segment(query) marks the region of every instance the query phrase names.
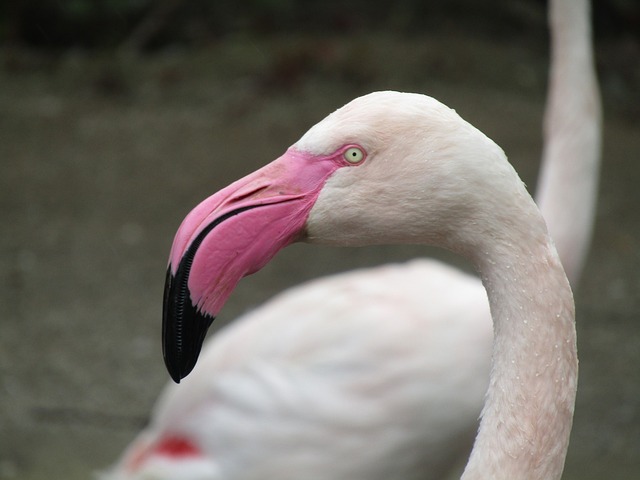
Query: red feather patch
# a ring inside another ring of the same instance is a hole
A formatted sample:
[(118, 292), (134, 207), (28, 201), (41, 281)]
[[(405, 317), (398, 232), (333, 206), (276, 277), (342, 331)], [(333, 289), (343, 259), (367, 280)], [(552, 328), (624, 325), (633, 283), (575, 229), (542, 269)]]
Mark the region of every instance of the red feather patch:
[(150, 457), (155, 456), (163, 456), (177, 459), (185, 457), (191, 457), (198, 456), (202, 454), (201, 450), (192, 442), (187, 438), (179, 436), (167, 436), (152, 444), (148, 445), (144, 445), (133, 451), (128, 464), (129, 471), (135, 471), (140, 468), (143, 463)]

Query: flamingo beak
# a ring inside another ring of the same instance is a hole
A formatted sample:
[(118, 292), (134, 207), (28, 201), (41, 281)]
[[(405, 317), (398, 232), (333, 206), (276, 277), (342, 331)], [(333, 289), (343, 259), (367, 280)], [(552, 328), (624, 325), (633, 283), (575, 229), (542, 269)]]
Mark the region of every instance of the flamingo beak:
[(340, 166), (333, 157), (317, 157), (291, 148), (281, 157), (257, 171), (239, 180), (203, 201), (187, 215), (176, 233), (170, 255), (163, 300), (163, 331), (162, 336), (164, 361), (170, 375), (176, 383), (189, 374), (196, 364), (207, 330), (241, 278), (259, 270), (281, 249), (303, 236), (307, 217), (326, 179)]

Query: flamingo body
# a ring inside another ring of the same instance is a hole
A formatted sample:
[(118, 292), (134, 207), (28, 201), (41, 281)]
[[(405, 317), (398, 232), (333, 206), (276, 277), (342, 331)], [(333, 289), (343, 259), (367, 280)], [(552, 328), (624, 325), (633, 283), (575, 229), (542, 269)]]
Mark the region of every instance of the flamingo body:
[[(155, 409), (150, 426), (137, 438), (109, 478), (174, 478), (168, 473), (151, 475), (171, 463), (182, 479), (199, 478), (202, 471), (212, 472), (205, 478), (247, 479), (284, 476), (313, 479), (325, 478), (329, 470), (333, 479), (384, 479), (441, 478), (471, 445), (487, 384), (492, 335), (486, 294), (477, 278), (432, 260), (416, 260), (402, 265), (390, 265), (326, 277), (289, 290), (241, 318), (220, 333), (203, 353), (193, 373), (180, 384), (167, 386)], [(184, 436), (196, 445), (201, 457), (173, 455), (162, 448), (154, 452), (151, 445), (163, 445), (163, 439)], [(139, 451), (150, 452), (141, 463)], [(451, 372), (444, 380), (441, 372)]]

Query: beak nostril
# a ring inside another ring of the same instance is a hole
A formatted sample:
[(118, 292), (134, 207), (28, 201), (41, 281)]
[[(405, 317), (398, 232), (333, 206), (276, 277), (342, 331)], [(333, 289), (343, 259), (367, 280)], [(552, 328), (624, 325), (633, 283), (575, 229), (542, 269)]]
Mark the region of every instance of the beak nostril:
[(233, 197), (232, 200), (233, 202), (237, 202), (245, 200), (251, 197), (254, 197), (261, 193), (269, 188), (269, 185), (261, 185), (256, 188), (248, 190), (249, 191), (239, 193), (238, 195)]

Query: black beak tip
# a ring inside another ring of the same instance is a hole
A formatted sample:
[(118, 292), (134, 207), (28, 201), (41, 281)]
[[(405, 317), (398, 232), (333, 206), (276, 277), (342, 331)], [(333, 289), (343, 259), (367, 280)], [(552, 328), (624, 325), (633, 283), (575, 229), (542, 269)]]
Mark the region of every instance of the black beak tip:
[(215, 318), (200, 311), (192, 304), (186, 283), (180, 281), (180, 271), (174, 278), (169, 267), (166, 278), (163, 305), (163, 323), (162, 338), (164, 362), (169, 374), (174, 382), (178, 383), (190, 373), (196, 364), (199, 355), (208, 329)]
[(164, 359), (166, 367), (170, 376), (175, 383), (179, 384), (182, 378), (186, 377), (187, 374), (182, 374), (181, 370), (177, 364), (173, 363), (165, 356)]

